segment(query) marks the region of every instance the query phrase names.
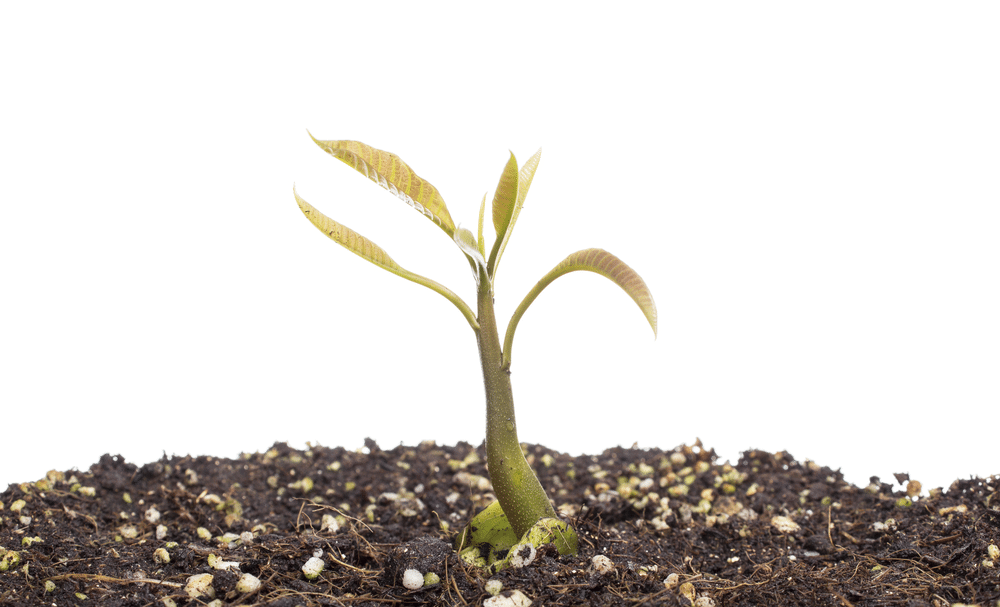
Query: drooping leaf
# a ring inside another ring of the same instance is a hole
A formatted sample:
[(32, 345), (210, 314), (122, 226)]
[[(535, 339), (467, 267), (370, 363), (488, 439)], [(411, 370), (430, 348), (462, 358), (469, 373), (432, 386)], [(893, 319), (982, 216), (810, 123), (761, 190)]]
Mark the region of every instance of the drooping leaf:
[[(507, 175), (512, 163), (516, 162), (512, 153), (511, 160), (506, 167), (497, 190), (498, 195), (507, 180), (505, 197), (501, 207), (502, 211), (498, 213), (497, 197), (494, 201), (494, 224), (497, 231), (497, 238), (492, 249), (488, 266), (491, 278), (495, 276), (499, 262), (510, 238), (539, 163), (542, 150), (540, 148), (521, 168), (516, 174), (517, 182), (515, 189), (508, 184), (514, 175)], [(508, 200), (515, 190), (516, 194), (511, 204)]]
[(503, 346), (503, 365), (505, 369), (510, 367), (512, 342), (516, 327), (522, 315), (543, 289), (557, 278), (570, 272), (581, 270), (591, 271), (610, 279), (628, 294), (637, 304), (649, 323), (656, 337), (657, 327), (657, 311), (652, 295), (642, 278), (630, 267), (614, 255), (601, 249), (592, 248), (578, 251), (570, 255), (558, 264), (535, 285), (518, 306), (509, 322)]
[(397, 155), (374, 148), (358, 141), (336, 140), (322, 141), (313, 137), (313, 141), (322, 149), (350, 166), (387, 190), (430, 219), (453, 238), (456, 227), (443, 199), (437, 189), (431, 184), (419, 176)]
[(379, 246), (360, 234), (326, 216), (302, 198), (293, 190), (299, 208), (314, 226), (338, 244), (375, 265), (401, 277), (426, 287), (440, 294), (453, 303), (463, 314), (474, 330), (478, 330), (479, 326), (474, 313), (458, 295), (437, 282), (404, 269), (397, 263)]

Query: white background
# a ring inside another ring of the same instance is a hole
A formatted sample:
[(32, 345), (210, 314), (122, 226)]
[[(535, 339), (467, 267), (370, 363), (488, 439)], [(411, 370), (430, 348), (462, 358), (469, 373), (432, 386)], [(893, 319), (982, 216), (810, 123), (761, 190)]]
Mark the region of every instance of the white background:
[(330, 3), (272, 7), (200, 3), (6, 4), (0, 16), (0, 429), (0, 485), (41, 478), (48, 469), (87, 468), (107, 451), (141, 465), (168, 453), (233, 457), (283, 441), (359, 448), (368, 435), (384, 446), (483, 441), (484, 397), (474, 335), (456, 308), (435, 293), (379, 270), (321, 236), (296, 209), (291, 186), (319, 209), (378, 243), (404, 267), (444, 283), (473, 304), (473, 279), (458, 249), (430, 222), (310, 142), (306, 129), (322, 139), (357, 139), (399, 155), (441, 191), (456, 221), (474, 230), (480, 199), (491, 194), (511, 149), (522, 162), (543, 145), (542, 162), (498, 274), (496, 303), (501, 327), (533, 283), (571, 251), (597, 246), (617, 254), (644, 277), (659, 305), (658, 339), (632, 301), (603, 277), (579, 272), (557, 280), (531, 307), (517, 330), (512, 370), (521, 439), (578, 455), (622, 445), (669, 448), (698, 438), (734, 463), (744, 449), (784, 450), (842, 471), (852, 483), (907, 471), (927, 488), (1000, 472), (997, 425), (1000, 400), (1000, 20), (994, 3), (633, 3), (612, 11), (607, 3)]

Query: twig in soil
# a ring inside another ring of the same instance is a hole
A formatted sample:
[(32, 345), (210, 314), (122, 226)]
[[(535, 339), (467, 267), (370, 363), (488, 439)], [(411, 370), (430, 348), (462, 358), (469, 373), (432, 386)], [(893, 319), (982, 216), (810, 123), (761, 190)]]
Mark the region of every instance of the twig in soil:
[(576, 583), (572, 584), (551, 584), (547, 585), (548, 588), (559, 589), (566, 589), (577, 588), (590, 587), (593, 585), (589, 583)]
[[(283, 598), (294, 597), (320, 596), (325, 599), (334, 601), (338, 604), (341, 604), (341, 598), (332, 596), (322, 593), (317, 593), (311, 592), (307, 593), (299, 592), (288, 592), (284, 593), (279, 593), (275, 595), (270, 595), (261, 598), (267, 601), (265, 604), (270, 604)], [(262, 603), (256, 603), (253, 605), (259, 605)], [(345, 599), (349, 601), (353, 599)]]
[(926, 543), (929, 545), (936, 545), (953, 541), (962, 537), (963, 533), (957, 533), (950, 536), (939, 538)]
[(140, 583), (146, 583), (167, 586), (177, 588), (183, 587), (183, 584), (161, 580), (145, 578), (128, 579), (118, 578), (95, 574), (70, 573), (68, 574), (62, 574), (46, 578), (49, 581), (56, 581), (68, 579), (79, 579), (111, 583), (125, 584)]
[(833, 523), (832, 522), (832, 503), (828, 507), (828, 520), (827, 525), (828, 539), (832, 547), (838, 551), (846, 550), (840, 546), (839, 546), (833, 541), (832, 536)]
[[(444, 568), (446, 583), (450, 580), (452, 586), (463, 605), (468, 605), (468, 604), (457, 585), (457, 581), (455, 577), (449, 573), (448, 564), (449, 560), (446, 558), (444, 561)], [(467, 573), (463, 567), (463, 572), (468, 577)], [(450, 596), (450, 588), (448, 593)]]
[[(351, 602), (360, 601), (365, 601), (389, 603), (401, 603), (405, 602), (399, 599), (379, 597), (375, 597), (369, 594), (359, 596), (342, 598), (341, 596), (336, 599), (339, 601)], [(323, 595), (319, 593), (309, 593), (312, 594), (317, 594), (329, 598), (328, 595)]]
[(342, 566), (357, 572), (364, 574), (375, 574), (379, 572), (371, 570), (359, 568), (343, 562), (333, 556), (332, 552), (329, 550), (325, 553), (332, 561)]
[(629, 602), (641, 603), (652, 602), (661, 597), (671, 592), (673, 589), (666, 589), (666, 588), (652, 595), (648, 596), (640, 597), (629, 597), (624, 599)]
[[(760, 582), (744, 582), (730, 586), (715, 589), (714, 592), (721, 593), (728, 592), (743, 587), (754, 587), (763, 585), (771, 582), (773, 578), (769, 578)], [(706, 583), (725, 583), (730, 580), (702, 580)]]
[(99, 532), (100, 530), (98, 525), (96, 521), (92, 516), (78, 512), (74, 510), (70, 509), (64, 504), (62, 506), (67, 515), (72, 519), (74, 519), (78, 516), (83, 516), (88, 522), (94, 526), (95, 532)]
[[(295, 529), (296, 533), (300, 533), (301, 521), (303, 512), (305, 507), (307, 503), (313, 503), (309, 500), (301, 499), (299, 511), (297, 517), (296, 516)], [(308, 519), (308, 523), (311, 529), (312, 527), (312, 523), (311, 519)]]
[[(448, 564), (448, 559), (444, 559), (444, 568), (446, 584), (446, 588), (449, 580), (457, 595), (462, 604), (467, 606), (468, 604), (457, 585), (457, 582), (455, 577), (449, 573)], [(451, 595), (450, 594), (450, 588), (447, 594)]]

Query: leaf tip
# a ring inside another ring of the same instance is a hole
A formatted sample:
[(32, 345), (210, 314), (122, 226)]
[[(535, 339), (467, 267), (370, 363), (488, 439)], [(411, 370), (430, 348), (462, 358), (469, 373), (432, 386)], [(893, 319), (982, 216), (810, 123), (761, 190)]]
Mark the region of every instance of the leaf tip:
[(307, 133), (313, 142), (322, 149), (325, 149), (323, 143), (311, 134), (311, 133), (307, 128)]

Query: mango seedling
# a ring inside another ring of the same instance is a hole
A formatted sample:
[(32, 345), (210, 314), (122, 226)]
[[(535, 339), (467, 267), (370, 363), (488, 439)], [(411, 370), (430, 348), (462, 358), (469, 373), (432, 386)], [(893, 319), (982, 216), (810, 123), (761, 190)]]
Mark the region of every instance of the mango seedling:
[(518, 306), (508, 323), (502, 348), (495, 319), (493, 287), (499, 263), (509, 241), (541, 157), (541, 149), (519, 168), (513, 152), (502, 173), (492, 201), (492, 219), (496, 234), (488, 256), (483, 232), (486, 203), (485, 194), (479, 209), (478, 234), (456, 226), (438, 190), (414, 172), (400, 157), (356, 141), (323, 141), (312, 138), (321, 149), (355, 169), (424, 215), (456, 243), (468, 262), (477, 283), (475, 313), (458, 295), (439, 283), (400, 267), (382, 248), (356, 232), (321, 213), (295, 193), (298, 206), (315, 227), (341, 246), (383, 269), (439, 293), (458, 308), (476, 335), (486, 392), (487, 418), (486, 445), (488, 470), (497, 500), (473, 518), (457, 539), (456, 547), (468, 562), (494, 569), (529, 562), (536, 546), (553, 542), (561, 554), (577, 554), (578, 540), (575, 530), (557, 515), (542, 486), (525, 459), (518, 438), (510, 376), (512, 344), (517, 325), (530, 304), (555, 279), (572, 271), (587, 270), (612, 280), (636, 302), (656, 335), (657, 318), (654, 300), (642, 278), (620, 259), (602, 249), (584, 249), (571, 254), (540, 279)]

